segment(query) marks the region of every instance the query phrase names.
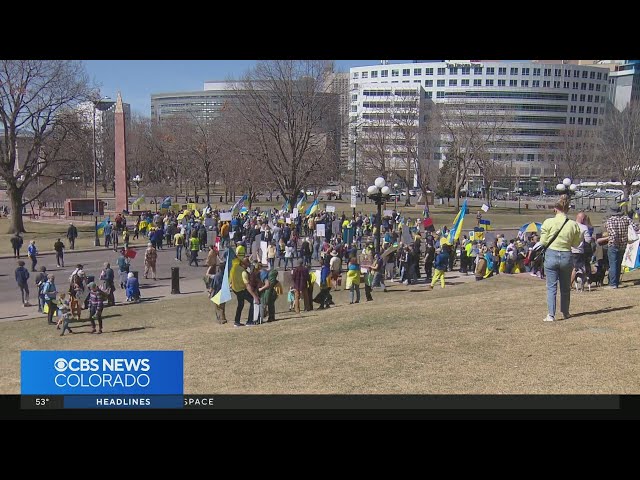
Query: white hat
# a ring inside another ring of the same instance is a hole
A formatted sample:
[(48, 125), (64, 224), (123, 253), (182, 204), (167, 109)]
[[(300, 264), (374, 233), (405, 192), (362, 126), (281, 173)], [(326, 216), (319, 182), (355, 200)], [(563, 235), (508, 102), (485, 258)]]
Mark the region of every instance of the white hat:
[(135, 275), (131, 272), (129, 272), (127, 276), (127, 278), (133, 278), (134, 276)]

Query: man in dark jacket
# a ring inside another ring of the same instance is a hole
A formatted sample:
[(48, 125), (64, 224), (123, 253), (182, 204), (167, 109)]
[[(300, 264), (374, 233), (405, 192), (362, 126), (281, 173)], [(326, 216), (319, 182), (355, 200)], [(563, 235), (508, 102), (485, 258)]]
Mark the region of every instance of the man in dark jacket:
[(57, 267), (64, 267), (64, 255), (63, 251), (64, 249), (64, 245), (62, 241), (58, 238), (56, 242), (54, 244), (54, 249), (56, 253), (56, 259)]
[(45, 304), (44, 296), (41, 292), (45, 282), (47, 281), (47, 275), (45, 266), (40, 266), (40, 273), (37, 274), (35, 278), (36, 290), (38, 293), (38, 312), (42, 312)]
[(18, 267), (15, 271), (15, 279), (21, 291), (22, 302), (25, 307), (30, 306), (29, 301), (29, 290), (28, 285), (29, 271), (24, 267), (25, 263), (24, 261), (18, 261)]
[(23, 239), (20, 235), (19, 233), (16, 233), (10, 240), (12, 246), (14, 257), (15, 258), (19, 259), (20, 257), (20, 247), (21, 249), (23, 243)]
[(75, 240), (78, 236), (78, 232), (76, 227), (71, 222), (70, 224), (67, 231), (67, 237), (70, 243), (70, 249), (74, 251)]

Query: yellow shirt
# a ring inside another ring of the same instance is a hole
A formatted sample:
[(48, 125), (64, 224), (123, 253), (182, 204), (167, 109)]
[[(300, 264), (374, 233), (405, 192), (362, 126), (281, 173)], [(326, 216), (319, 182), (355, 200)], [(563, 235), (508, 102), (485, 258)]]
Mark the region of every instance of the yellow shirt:
[(232, 266), (230, 274), (230, 286), (234, 292), (240, 292), (246, 289), (246, 284), (249, 284), (249, 279), (248, 274), (244, 268), (240, 263), (239, 259), (235, 258), (232, 262)]
[[(578, 224), (570, 219), (562, 229), (553, 244), (547, 246), (556, 251), (571, 251), (571, 247), (577, 248), (581, 242), (581, 233)], [(567, 218), (565, 214), (557, 213), (555, 217), (547, 219), (542, 224), (540, 241), (545, 245), (560, 229)]]

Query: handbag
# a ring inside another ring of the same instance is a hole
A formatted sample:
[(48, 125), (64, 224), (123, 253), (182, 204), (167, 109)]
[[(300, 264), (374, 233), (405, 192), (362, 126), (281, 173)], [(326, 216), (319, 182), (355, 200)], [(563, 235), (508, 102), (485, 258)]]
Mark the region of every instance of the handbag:
[(543, 259), (547, 249), (556, 239), (559, 234), (570, 218), (567, 217), (561, 227), (554, 235), (547, 245), (542, 244), (541, 242), (537, 242), (531, 249), (528, 254), (529, 263), (534, 263), (541, 259)]

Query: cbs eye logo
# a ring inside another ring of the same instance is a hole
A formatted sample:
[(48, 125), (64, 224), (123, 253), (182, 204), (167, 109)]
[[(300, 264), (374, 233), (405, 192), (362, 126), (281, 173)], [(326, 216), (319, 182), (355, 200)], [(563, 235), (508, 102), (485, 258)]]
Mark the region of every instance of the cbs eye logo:
[(62, 358), (60, 358), (54, 361), (54, 367), (56, 371), (60, 372), (64, 372), (68, 367), (68, 361)]

